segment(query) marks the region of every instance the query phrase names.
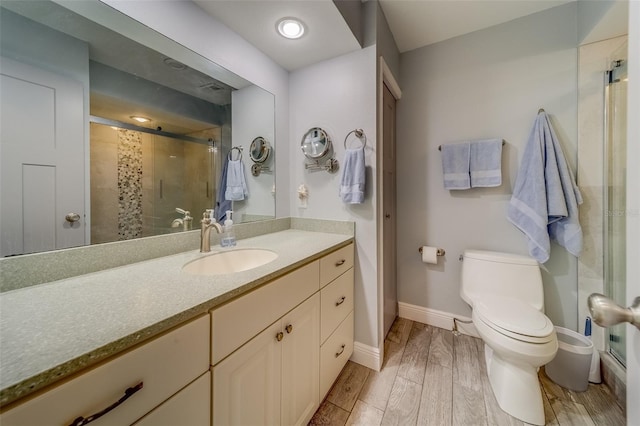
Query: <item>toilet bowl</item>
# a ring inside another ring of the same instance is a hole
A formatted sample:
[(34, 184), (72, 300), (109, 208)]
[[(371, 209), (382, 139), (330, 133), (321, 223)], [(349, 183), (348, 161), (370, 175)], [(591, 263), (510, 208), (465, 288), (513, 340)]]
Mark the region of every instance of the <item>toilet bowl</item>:
[(526, 256), (476, 250), (466, 250), (463, 259), (461, 297), (472, 306), (472, 320), (485, 345), (485, 358), (490, 384), (499, 405), (503, 411), (527, 423), (539, 425), (545, 425), (543, 401), (537, 373), (539, 367), (551, 361), (555, 357), (558, 347), (554, 324), (543, 313), (543, 297), (542, 282), (538, 264), (535, 260)]
[(555, 357), (558, 347), (554, 326), (547, 317), (527, 304), (512, 298), (495, 296), (497, 297), (477, 301), (472, 312), (472, 320), (480, 336), (485, 343), (485, 358), (490, 383), (499, 406), (510, 415), (531, 424), (544, 425), (545, 421), (542, 395), (538, 379), (537, 371), (539, 367), (549, 362)]

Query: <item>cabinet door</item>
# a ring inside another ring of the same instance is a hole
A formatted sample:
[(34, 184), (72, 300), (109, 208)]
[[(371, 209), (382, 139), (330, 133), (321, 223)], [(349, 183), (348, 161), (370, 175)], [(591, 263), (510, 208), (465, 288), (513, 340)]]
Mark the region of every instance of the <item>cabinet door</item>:
[(134, 424), (134, 426), (173, 426), (177, 425), (186, 426), (197, 426), (210, 425), (211, 401), (211, 373), (207, 372), (199, 378)]
[(213, 368), (213, 425), (280, 425), (281, 387), (281, 370), (282, 344), (276, 337), (282, 330), (281, 321), (277, 321)]
[(282, 318), (282, 324), (284, 331), (282, 354), (282, 425), (306, 425), (313, 415), (319, 405), (319, 375), (320, 323), (320, 301), (319, 294), (317, 293)]

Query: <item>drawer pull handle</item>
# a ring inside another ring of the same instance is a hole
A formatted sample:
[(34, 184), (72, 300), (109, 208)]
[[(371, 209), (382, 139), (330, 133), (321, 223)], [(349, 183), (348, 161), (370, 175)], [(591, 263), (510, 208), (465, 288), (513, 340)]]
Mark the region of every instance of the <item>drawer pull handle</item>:
[(136, 385), (126, 389), (124, 395), (117, 401), (108, 407), (99, 412), (89, 416), (85, 418), (81, 416), (75, 419), (69, 426), (83, 426), (87, 424), (96, 420), (116, 408), (123, 403), (141, 389), (143, 388), (143, 382), (141, 382)]
[(292, 332), (293, 328), (294, 327), (290, 324), (285, 327), (286, 332), (289, 334)]
[(344, 296), (342, 296), (339, 301), (335, 303), (335, 305), (336, 307), (340, 305), (345, 302), (346, 297)]
[(335, 354), (336, 359), (338, 357), (344, 352), (345, 348), (345, 344), (342, 344), (341, 347), (340, 351)]
[(335, 264), (336, 267), (343, 265), (346, 261), (345, 259), (340, 259), (342, 260), (338, 260)]
[(285, 335), (281, 332), (278, 332), (276, 335), (276, 340), (279, 342), (283, 340), (284, 336)]

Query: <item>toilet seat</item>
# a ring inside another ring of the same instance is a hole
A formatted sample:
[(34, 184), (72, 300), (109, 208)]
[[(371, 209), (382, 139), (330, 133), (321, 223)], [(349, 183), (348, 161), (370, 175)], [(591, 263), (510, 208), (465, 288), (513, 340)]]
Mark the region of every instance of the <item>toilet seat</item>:
[(493, 296), (489, 297), (483, 297), (477, 300), (473, 308), (478, 318), (489, 327), (499, 333), (514, 339), (525, 342), (536, 343), (547, 343), (553, 340), (555, 330), (551, 321), (542, 313), (530, 305), (517, 299), (501, 296)]

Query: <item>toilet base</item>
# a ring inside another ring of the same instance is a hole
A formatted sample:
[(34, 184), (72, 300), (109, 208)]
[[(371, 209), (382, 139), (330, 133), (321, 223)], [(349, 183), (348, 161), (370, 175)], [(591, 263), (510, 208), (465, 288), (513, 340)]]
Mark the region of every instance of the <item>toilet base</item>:
[(511, 362), (506, 362), (485, 343), (485, 357), (490, 384), (496, 399), (501, 409), (512, 416), (530, 424), (545, 425), (545, 419), (542, 395), (536, 368), (530, 365), (518, 365)]

